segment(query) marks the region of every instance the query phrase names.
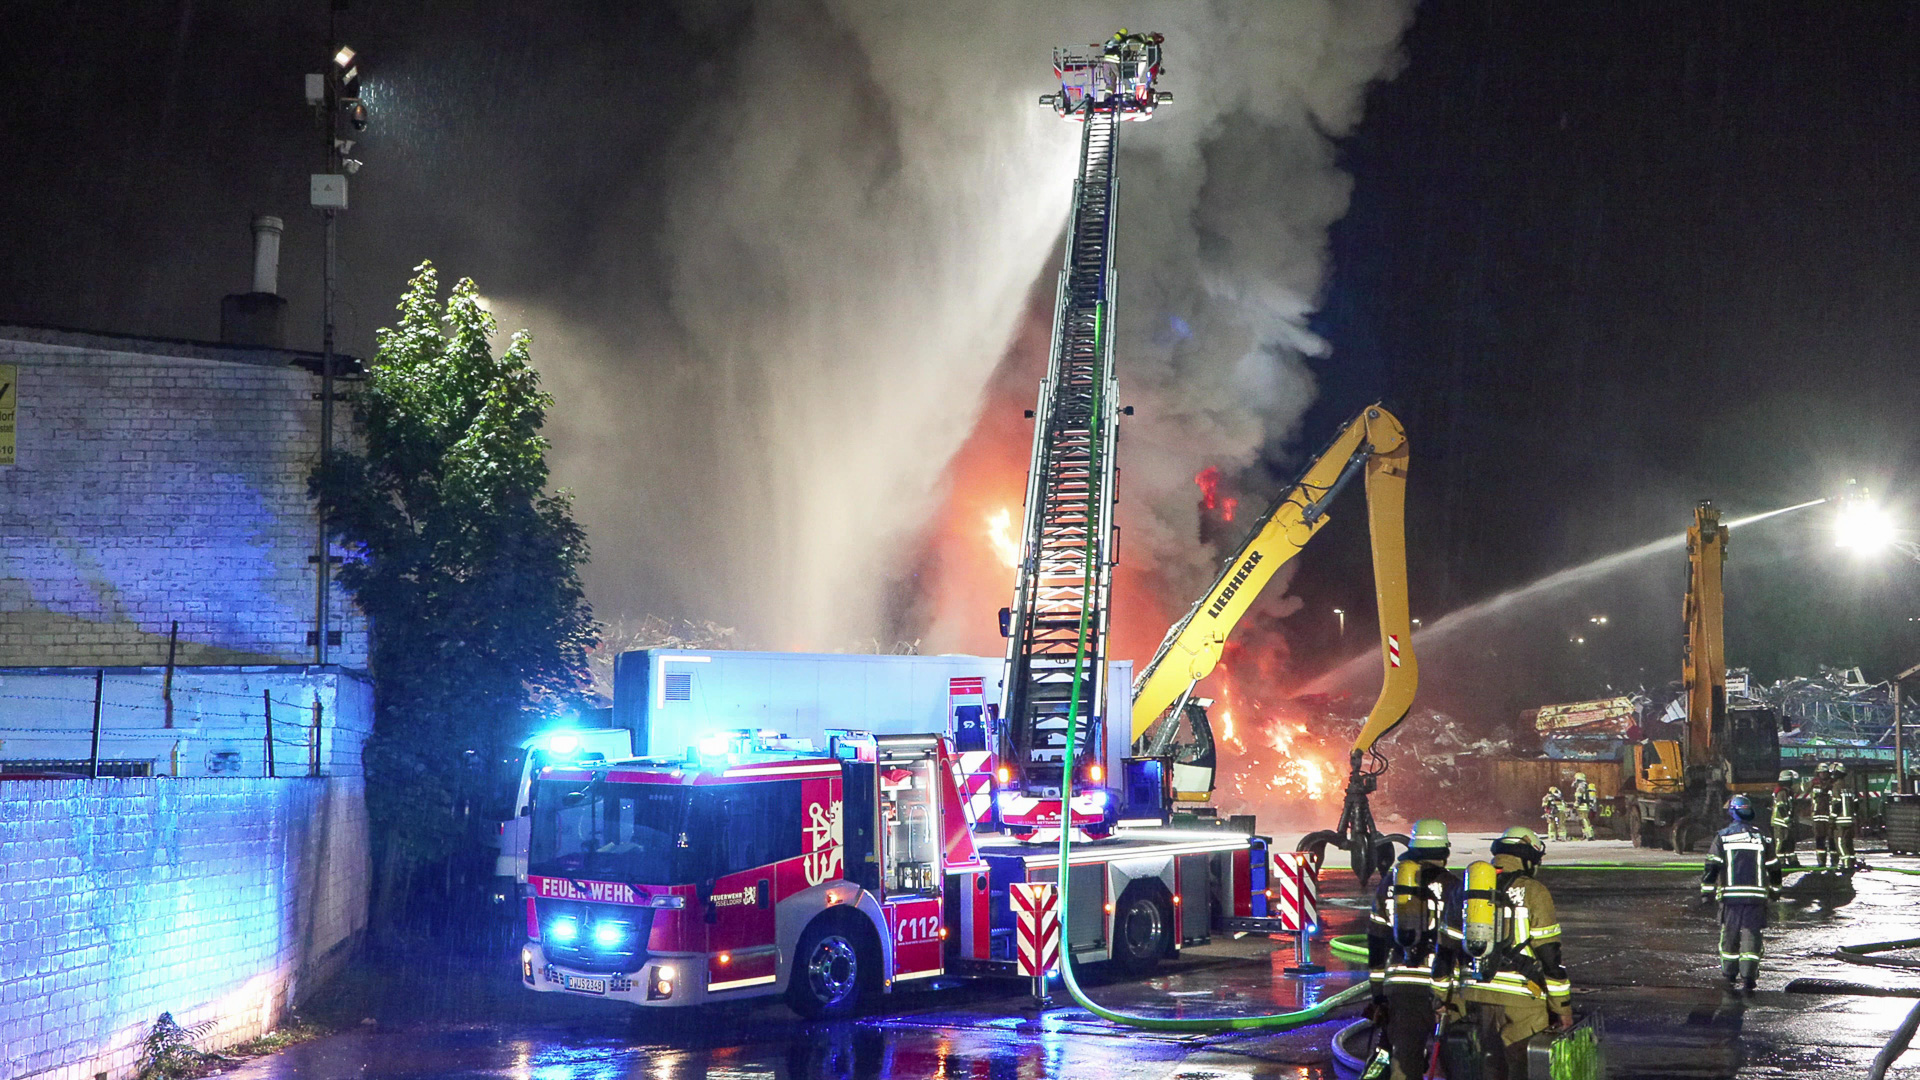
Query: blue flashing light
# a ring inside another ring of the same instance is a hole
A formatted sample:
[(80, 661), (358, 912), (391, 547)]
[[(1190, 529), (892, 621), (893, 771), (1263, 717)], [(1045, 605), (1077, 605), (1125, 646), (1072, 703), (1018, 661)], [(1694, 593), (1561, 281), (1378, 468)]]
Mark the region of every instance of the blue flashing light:
[(547, 744), (548, 750), (552, 753), (559, 755), (571, 755), (578, 751), (580, 744), (578, 735), (571, 732), (561, 732), (550, 737)]
[(569, 916), (565, 916), (555, 920), (548, 929), (548, 933), (556, 942), (569, 943), (578, 938), (579, 926), (577, 920)]
[(723, 757), (728, 753), (730, 746), (729, 738), (723, 734), (712, 734), (701, 737), (698, 741), (698, 751), (702, 757)]
[(618, 923), (598, 923), (594, 929), (593, 938), (596, 945), (605, 948), (613, 948), (619, 946), (625, 940), (625, 930)]

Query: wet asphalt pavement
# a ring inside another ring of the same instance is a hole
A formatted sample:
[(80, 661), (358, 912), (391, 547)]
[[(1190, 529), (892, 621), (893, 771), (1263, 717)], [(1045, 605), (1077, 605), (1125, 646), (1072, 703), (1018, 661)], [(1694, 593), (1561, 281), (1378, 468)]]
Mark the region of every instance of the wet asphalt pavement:
[[(442, 955), (357, 968), (323, 1008), (365, 1018), (350, 1029), (247, 1064), (227, 1075), (245, 1080), (394, 1080), (503, 1077), (512, 1080), (692, 1080), (699, 1077), (816, 1080), (892, 1078), (1239, 1080), (1335, 1076), (1328, 1042), (1356, 1013), (1345, 1009), (1326, 1022), (1276, 1034), (1171, 1035), (1124, 1030), (1096, 1020), (1057, 993), (1054, 1008), (1038, 1010), (1017, 983), (968, 984), (893, 994), (860, 1020), (808, 1025), (772, 1001), (703, 1012), (638, 1012), (606, 1002), (521, 991), (511, 956), (488, 961)], [(1793, 875), (1768, 942), (1759, 991), (1747, 998), (1727, 992), (1718, 976), (1713, 910), (1697, 902), (1698, 871), (1644, 868), (1547, 869), (1543, 875), (1559, 904), (1579, 1015), (1596, 1018), (1612, 1077), (1859, 1077), (1915, 998), (1785, 992), (1790, 980), (1812, 979), (1920, 993), (1920, 970), (1856, 965), (1833, 957), (1838, 945), (1920, 937), (1920, 861), (1867, 853), (1869, 862), (1916, 872), (1869, 871), (1845, 878)], [(1190, 950), (1151, 979), (1130, 982), (1088, 977), (1094, 999), (1110, 1007), (1160, 1015), (1240, 1015), (1289, 1010), (1336, 992), (1361, 975), (1336, 958), (1327, 976), (1302, 980), (1284, 975), (1292, 944), (1251, 937)], [(1351, 875), (1329, 871), (1323, 890), (1328, 934), (1358, 932), (1363, 915)], [(1893, 1076), (1920, 1077), (1920, 1050), (1896, 1065)], [(1573, 859), (1581, 844), (1555, 845)]]

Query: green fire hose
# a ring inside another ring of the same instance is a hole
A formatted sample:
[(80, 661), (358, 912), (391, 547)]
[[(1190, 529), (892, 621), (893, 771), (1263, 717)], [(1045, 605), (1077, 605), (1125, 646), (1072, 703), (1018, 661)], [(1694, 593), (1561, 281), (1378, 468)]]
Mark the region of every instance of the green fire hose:
[[(1090, 1013), (1109, 1022), (1145, 1030), (1187, 1032), (1201, 1032), (1292, 1028), (1317, 1021), (1336, 1008), (1359, 1000), (1370, 993), (1368, 982), (1361, 982), (1313, 1006), (1291, 1012), (1258, 1016), (1199, 1018), (1172, 1018), (1139, 1016), (1108, 1009), (1091, 1000), (1081, 988), (1074, 973), (1070, 946), (1066, 939), (1070, 901), (1071, 798), (1075, 751), (1078, 734), (1078, 706), (1081, 699), (1091, 603), (1083, 603), (1079, 622), (1074, 678), (1071, 688), (1062, 776), (1058, 885), (1061, 933), (1060, 968), (1064, 985), (1075, 1002)], [(1092, 593), (1094, 567), (1093, 544), (1088, 544), (1082, 596)], [(1094, 437), (1090, 475), (1100, 477), (1100, 439)], [(1101, 386), (1097, 377), (1093, 389), (1091, 416), (1099, 423)], [(1096, 353), (1099, 348), (1100, 320), (1096, 312)]]

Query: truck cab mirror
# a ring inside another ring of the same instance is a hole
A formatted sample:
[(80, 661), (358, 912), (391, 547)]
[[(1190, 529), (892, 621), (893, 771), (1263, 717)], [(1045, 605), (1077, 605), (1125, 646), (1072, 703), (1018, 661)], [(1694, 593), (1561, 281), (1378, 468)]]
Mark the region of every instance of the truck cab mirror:
[(999, 631), (1003, 638), (1010, 637), (1012, 611), (1010, 607), (1001, 607), (998, 612)]

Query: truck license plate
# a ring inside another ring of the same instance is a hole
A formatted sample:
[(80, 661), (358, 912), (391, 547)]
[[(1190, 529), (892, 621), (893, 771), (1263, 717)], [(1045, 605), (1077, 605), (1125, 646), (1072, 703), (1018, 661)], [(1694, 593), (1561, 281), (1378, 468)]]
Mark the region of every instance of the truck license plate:
[(563, 978), (565, 989), (576, 991), (599, 994), (607, 993), (608, 985), (607, 980), (603, 978), (590, 978), (568, 975)]

